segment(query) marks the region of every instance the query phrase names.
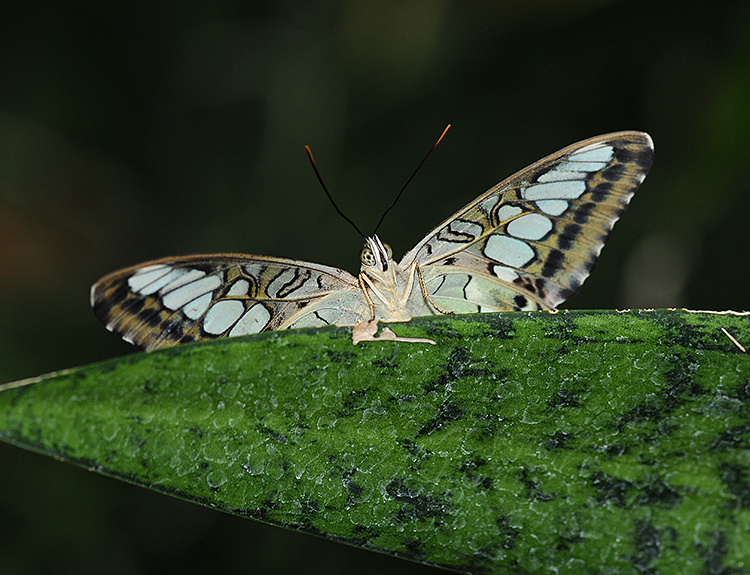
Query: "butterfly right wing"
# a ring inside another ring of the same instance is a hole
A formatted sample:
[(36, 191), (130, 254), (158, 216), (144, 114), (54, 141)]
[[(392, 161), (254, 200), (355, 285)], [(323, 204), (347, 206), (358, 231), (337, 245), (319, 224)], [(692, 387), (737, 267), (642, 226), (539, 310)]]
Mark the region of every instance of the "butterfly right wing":
[(348, 272), (329, 266), (287, 259), (239, 254), (213, 254), (160, 259), (117, 271), (99, 280), (91, 289), (91, 304), (97, 317), (107, 328), (137, 346), (149, 350), (188, 342), (245, 335), (289, 328), (331, 325), (352, 325), (370, 319), (369, 307), (356, 278)]
[[(406, 270), (415, 262), (422, 270), (427, 292), (438, 306), (457, 313), (471, 313), (484, 311), (553, 309), (576, 292), (591, 272), (613, 227), (648, 172), (653, 160), (653, 143), (646, 133), (629, 131), (602, 135), (576, 143), (540, 160), (496, 185), (435, 228), (403, 258), (399, 265)], [(415, 288), (412, 299), (415, 307), (422, 305), (422, 311), (433, 312), (422, 304), (423, 294)]]

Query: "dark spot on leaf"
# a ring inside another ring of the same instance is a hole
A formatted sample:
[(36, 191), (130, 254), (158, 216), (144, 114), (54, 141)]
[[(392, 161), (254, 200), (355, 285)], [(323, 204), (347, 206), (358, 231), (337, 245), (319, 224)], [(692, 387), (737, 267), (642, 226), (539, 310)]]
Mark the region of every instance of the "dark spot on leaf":
[(487, 374), (486, 369), (472, 367), (473, 360), (469, 353), (465, 348), (458, 347), (453, 350), (450, 356), (447, 364), (443, 366), (445, 371), (433, 382), (429, 384), (425, 387), (425, 392), (429, 393), (435, 391), (444, 389), (450, 383), (464, 377), (481, 377)]
[(583, 539), (582, 535), (578, 532), (576, 533), (564, 533), (559, 536), (557, 545), (555, 547), (556, 551), (569, 552), (572, 544), (580, 543)]
[(629, 446), (618, 444), (607, 445), (604, 451), (606, 454), (614, 456), (621, 456), (627, 454), (630, 450)]
[(414, 560), (419, 561), (427, 555), (427, 553), (424, 548), (424, 544), (422, 540), (418, 539), (413, 539), (415, 540), (405, 542), (403, 546), (408, 552), (407, 556)]
[(483, 489), (488, 490), (492, 488), (493, 482), (492, 477), (485, 476), (479, 473), (479, 469), (487, 463), (483, 458), (475, 458), (465, 462), (459, 468), (459, 470), (466, 478), (479, 487)]
[(302, 522), (304, 525), (308, 525), (312, 524), (315, 520), (320, 511), (320, 506), (316, 501), (312, 500), (304, 500), (300, 502), (299, 508), (301, 516)]
[(286, 444), (288, 440), (286, 434), (279, 433), (268, 427), (260, 424), (259, 424), (254, 428), (260, 433), (279, 443)]
[(541, 482), (537, 478), (533, 477), (529, 470), (525, 468), (521, 468), (518, 475), (519, 481), (526, 487), (526, 498), (537, 501), (550, 501), (556, 499), (557, 495), (553, 493), (545, 493), (541, 486)]
[(573, 436), (567, 432), (559, 431), (553, 434), (550, 438), (542, 443), (543, 447), (551, 451), (565, 448)]
[(551, 408), (570, 407), (580, 407), (580, 399), (578, 395), (567, 389), (560, 389), (547, 403)]
[[(657, 324), (665, 330), (669, 337), (669, 341), (670, 345), (694, 350), (707, 348), (706, 336), (699, 326), (689, 323), (685, 314), (669, 313), (671, 314), (654, 314), (653, 319)], [(711, 344), (713, 348), (716, 339), (712, 338)]]
[(471, 321), (480, 321), (488, 325), (492, 331), (491, 333), (487, 334), (497, 338), (508, 339), (512, 339), (515, 335), (514, 325), (513, 321), (503, 314), (489, 313), (478, 316), (473, 316)]
[(750, 379), (741, 384), (738, 388), (736, 392), (736, 397), (741, 401), (745, 403), (750, 403)]
[(598, 492), (597, 501), (602, 505), (609, 503), (622, 508), (626, 507), (626, 497), (628, 493), (633, 486), (632, 482), (612, 476), (600, 471), (591, 474), (591, 485)]
[(637, 484), (638, 494), (634, 502), (638, 505), (670, 509), (676, 507), (681, 501), (681, 496), (675, 489), (662, 479), (658, 478), (649, 478), (646, 482)]
[(516, 539), (520, 536), (520, 530), (514, 527), (510, 524), (510, 520), (508, 516), (501, 516), (495, 521), (498, 529), (501, 547), (506, 550), (510, 550), (514, 548)]
[(737, 508), (745, 509), (750, 508), (750, 484), (747, 479), (747, 468), (739, 464), (726, 462), (720, 464), (718, 470), (721, 481), (726, 485), (728, 490), (735, 498), (733, 506)]
[[(405, 521), (418, 520), (424, 520), (428, 518), (433, 518), (440, 520), (448, 515), (449, 507), (446, 502), (431, 495), (422, 494), (406, 484), (404, 480), (400, 479), (393, 479), (386, 487), (386, 493), (392, 498), (402, 504), (397, 515), (397, 520), (400, 524)], [(439, 524), (442, 521), (435, 521)]]
[(635, 549), (635, 553), (631, 557), (631, 562), (637, 572), (655, 573), (652, 563), (661, 557), (662, 553), (661, 531), (654, 526), (649, 519), (637, 519), (635, 522), (635, 530), (633, 542)]
[(326, 350), (323, 355), (326, 360), (330, 362), (337, 363), (343, 363), (351, 360), (354, 356), (354, 352), (342, 351), (338, 351)]
[(352, 390), (343, 402), (343, 411), (342, 415), (347, 415), (354, 410), (362, 409), (366, 402), (366, 392), (363, 390)]
[[(664, 372), (667, 386), (658, 396), (646, 399), (631, 409), (625, 412), (618, 422), (617, 428), (621, 430), (634, 422), (638, 423), (647, 422), (658, 424), (662, 423), (664, 418), (686, 403), (706, 394), (706, 390), (694, 380), (697, 364), (690, 354), (673, 354), (667, 361)], [(658, 430), (661, 434), (670, 433), (676, 428), (672, 427), (663, 427)]]
[(746, 425), (739, 425), (733, 427), (718, 434), (718, 437), (709, 444), (710, 449), (720, 449), (725, 450), (731, 448), (738, 448), (747, 449), (748, 445), (748, 440), (746, 436), (750, 431), (750, 427)]
[(364, 488), (359, 484), (355, 482), (352, 478), (356, 474), (356, 469), (351, 469), (343, 474), (342, 481), (344, 485), (349, 493), (349, 497), (347, 499), (347, 505), (351, 505), (361, 498), (364, 492)]
[(438, 414), (418, 431), (418, 435), (427, 435), (444, 427), (448, 422), (453, 421), (460, 420), (465, 413), (465, 410), (460, 408), (459, 406), (449, 401), (445, 401), (438, 409)]
[(367, 544), (372, 540), (380, 536), (380, 531), (369, 526), (355, 525), (352, 530), (350, 537), (346, 538), (346, 542), (352, 545), (363, 547), (368, 545)]
[(725, 559), (727, 555), (726, 537), (723, 532), (716, 530), (710, 533), (711, 540), (707, 545), (700, 542), (695, 543), (697, 551), (704, 563), (701, 573), (713, 575), (747, 575), (747, 570), (735, 567), (725, 566)]

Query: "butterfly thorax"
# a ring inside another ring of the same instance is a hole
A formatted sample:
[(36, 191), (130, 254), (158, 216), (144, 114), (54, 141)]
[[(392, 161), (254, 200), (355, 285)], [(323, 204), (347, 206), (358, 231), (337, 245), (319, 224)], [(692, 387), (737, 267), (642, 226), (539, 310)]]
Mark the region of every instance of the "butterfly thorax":
[(378, 235), (366, 239), (366, 243), (361, 253), (361, 266), (359, 278), (362, 285), (372, 304), (375, 318), (387, 321), (407, 321), (413, 317), (414, 313), (407, 305), (414, 281), (414, 268), (404, 269), (393, 260), (390, 246), (383, 244)]

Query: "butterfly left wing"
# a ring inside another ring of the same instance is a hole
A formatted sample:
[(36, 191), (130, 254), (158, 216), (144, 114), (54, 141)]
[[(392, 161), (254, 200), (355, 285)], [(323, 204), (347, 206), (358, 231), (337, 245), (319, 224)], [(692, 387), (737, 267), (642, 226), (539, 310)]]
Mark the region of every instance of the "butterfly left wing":
[[(639, 132), (620, 132), (600, 136), (577, 143), (539, 161), (498, 184), (437, 227), (403, 258), (399, 265), (405, 270), (416, 263), (422, 271), (427, 293), (441, 309), (461, 313), (492, 311), (552, 309), (576, 292), (593, 268), (614, 224), (647, 174), (653, 160), (653, 145), (649, 135)], [(426, 314), (435, 313), (434, 308), (425, 304), (422, 290), (418, 287), (412, 290), (410, 304)]]
[(235, 254), (214, 254), (162, 259), (117, 271), (99, 280), (91, 289), (91, 303), (96, 316), (112, 331), (119, 334), (127, 341), (147, 350), (175, 345), (179, 343), (251, 334), (294, 327), (315, 327), (332, 324), (351, 325), (371, 317), (369, 307), (356, 278), (344, 270), (318, 264), (272, 257)]

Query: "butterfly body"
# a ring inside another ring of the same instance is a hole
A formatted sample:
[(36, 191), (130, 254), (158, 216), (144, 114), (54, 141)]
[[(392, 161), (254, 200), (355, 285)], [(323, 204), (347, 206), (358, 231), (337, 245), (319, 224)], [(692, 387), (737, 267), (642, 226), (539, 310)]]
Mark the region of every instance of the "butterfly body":
[(550, 310), (575, 293), (592, 270), (609, 233), (647, 173), (653, 159), (653, 146), (647, 133), (621, 132), (581, 141), (539, 161), (499, 183), (435, 228), (396, 264), (389, 248), (376, 236), (367, 239), (361, 255), (362, 264), (358, 278), (339, 268), (295, 260), (240, 254), (220, 254), (166, 258), (120, 270), (99, 280), (92, 288), (91, 301), (96, 315), (110, 329), (141, 348), (152, 349), (190, 341), (237, 336), (280, 329), (329, 325), (350, 326), (370, 321), (401, 322), (419, 316), (447, 313), (470, 313), (515, 310)]

